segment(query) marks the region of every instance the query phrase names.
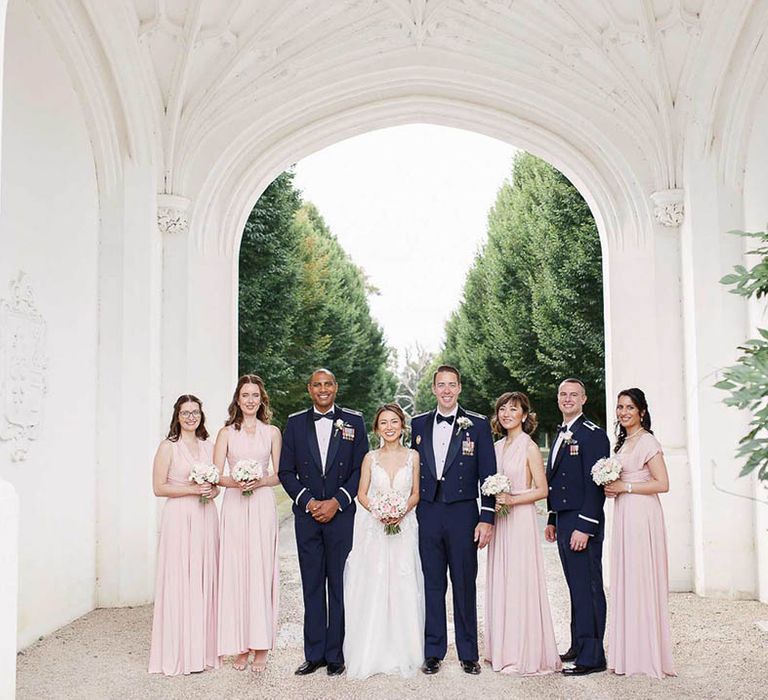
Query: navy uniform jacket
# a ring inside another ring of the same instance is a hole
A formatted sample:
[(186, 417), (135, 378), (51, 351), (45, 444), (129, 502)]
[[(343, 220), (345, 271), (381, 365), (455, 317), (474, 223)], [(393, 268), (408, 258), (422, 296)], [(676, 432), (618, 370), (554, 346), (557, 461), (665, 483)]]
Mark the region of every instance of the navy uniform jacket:
[(592, 467), (598, 459), (610, 456), (610, 444), (605, 431), (581, 415), (571, 427), (572, 437), (570, 444), (563, 442), (557, 455), (550, 451), (547, 463), (549, 525), (556, 525), (556, 513), (563, 511), (578, 511), (579, 525), (578, 529), (588, 535), (596, 535), (605, 519), (603, 510), (605, 499), (603, 488), (594, 483), (591, 474)]
[[(433, 443), (433, 432), (436, 409), (413, 417), (411, 425), (411, 446), (420, 454), (420, 500), (431, 502), (437, 500), (447, 503), (478, 499), (478, 484), (496, 472), (496, 458), (489, 422), (485, 416), (465, 410), (459, 405), (441, 481), (441, 493), (438, 500), (438, 484)], [(493, 524), (495, 515), (495, 497), (483, 496), (480, 517), (481, 522)], [(473, 424), (462, 430), (457, 424), (462, 416)]]
[[(334, 497), (339, 503), (342, 511), (355, 511), (354, 499), (357, 494), (362, 460), (368, 449), (368, 440), (364, 420), (360, 412), (336, 406), (333, 419), (334, 425), (332, 429), (324, 475), (314, 424), (313, 407), (290, 415), (285, 428), (279, 468), (279, 478), (284, 488), (293, 501), (295, 514), (305, 513), (310, 499), (324, 500)], [(338, 421), (343, 421), (344, 427), (337, 427)]]

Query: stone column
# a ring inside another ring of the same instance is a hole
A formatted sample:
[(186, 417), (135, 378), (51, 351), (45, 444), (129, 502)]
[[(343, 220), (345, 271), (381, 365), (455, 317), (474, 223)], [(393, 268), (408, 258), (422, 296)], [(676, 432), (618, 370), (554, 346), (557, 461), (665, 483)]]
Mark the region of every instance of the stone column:
[(741, 192), (736, 183), (724, 182), (715, 154), (708, 148), (709, 138), (691, 128), (685, 156), (685, 218), (681, 227), (685, 344), (685, 366), (688, 446), (691, 463), (695, 546), (695, 590), (699, 595), (753, 598), (756, 593), (755, 543), (753, 506), (750, 501), (724, 491), (751, 495), (753, 485), (747, 480), (738, 480), (740, 466), (734, 456), (738, 441), (746, 430), (746, 417), (723, 404), (724, 392), (713, 387), (722, 368), (733, 363), (738, 354), (737, 347), (748, 337), (747, 306), (744, 300), (730, 293), (719, 281), (736, 264), (743, 262), (743, 244), (741, 239), (726, 232), (743, 226)]
[(607, 366), (606, 374), (608, 429), (613, 430), (613, 408), (618, 390), (637, 386), (646, 393), (652, 418), (653, 430), (662, 445), (670, 475), (670, 492), (661, 496), (668, 532), (670, 575), (670, 588), (677, 591), (691, 591), (693, 584), (692, 524), (688, 459), (685, 440), (685, 408), (683, 374), (683, 339), (680, 327), (681, 302), (679, 234), (676, 225), (669, 226), (657, 219), (647, 221), (647, 229), (641, 233), (628, 229), (623, 236), (612, 237), (604, 254), (604, 269)]
[(0, 698), (13, 698), (15, 694), (17, 640), (18, 561), (18, 529), (19, 507), (17, 495), (12, 485), (0, 478), (0, 528), (3, 543), (0, 549), (0, 613)]
[[(3, 545), (0, 549), (0, 600), (4, 601), (0, 607), (0, 697), (14, 698), (16, 675), (18, 583), (18, 498), (11, 484), (0, 478), (0, 530), (3, 534)], [(5, 25), (7, 4), (6, 0), (0, 0), (0, 77), (4, 77), (3, 62), (5, 51)], [(2, 94), (4, 81), (0, 79), (0, 134), (2, 134)]]
[[(194, 227), (199, 224), (194, 215), (194, 206), (186, 199), (175, 196), (177, 208), (167, 215), (174, 221), (184, 220), (184, 224), (170, 228), (164, 225), (163, 217), (158, 218), (163, 241), (162, 352), (162, 421), (168, 421), (174, 400), (183, 393), (195, 393), (204, 403), (208, 430), (213, 439), (223, 423), (237, 375), (237, 254), (211, 250), (203, 251), (197, 241), (204, 237), (195, 234)], [(167, 195), (161, 195), (160, 202), (168, 203)]]
[(121, 183), (110, 191), (101, 193), (101, 238), (99, 268), (100, 329), (97, 446), (97, 606), (104, 607), (140, 604), (151, 601), (154, 587), (154, 564), (156, 553), (155, 516), (157, 500), (152, 493), (151, 477), (153, 455), (162, 435), (160, 415), (161, 262), (162, 242), (157, 230), (154, 168), (149, 165), (139, 165), (125, 159)]

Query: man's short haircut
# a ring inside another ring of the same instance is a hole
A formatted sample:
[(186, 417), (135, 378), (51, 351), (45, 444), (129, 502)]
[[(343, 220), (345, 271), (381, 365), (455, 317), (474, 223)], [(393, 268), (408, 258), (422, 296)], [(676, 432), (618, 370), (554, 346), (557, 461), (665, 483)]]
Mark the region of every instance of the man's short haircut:
[(565, 383), (575, 383), (581, 386), (582, 389), (585, 395), (586, 393), (586, 387), (584, 383), (581, 379), (573, 377), (569, 377), (561, 381), (558, 386), (558, 391), (561, 386)]
[(461, 376), (459, 370), (453, 366), (445, 364), (441, 365), (434, 371), (432, 381), (432, 385), (435, 386), (437, 374), (441, 372), (449, 372), (455, 374), (457, 378), (458, 383), (461, 384)]
[(315, 374), (320, 373), (324, 373), (330, 375), (333, 379), (334, 383), (338, 383), (337, 382), (336, 378), (333, 372), (326, 368), (320, 368), (314, 369), (311, 374), (307, 383), (310, 385)]

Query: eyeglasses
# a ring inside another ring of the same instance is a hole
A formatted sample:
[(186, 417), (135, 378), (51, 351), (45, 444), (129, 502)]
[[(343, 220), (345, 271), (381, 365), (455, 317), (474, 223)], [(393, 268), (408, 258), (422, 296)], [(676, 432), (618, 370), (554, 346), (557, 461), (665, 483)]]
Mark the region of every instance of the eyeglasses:
[(195, 418), (199, 418), (201, 416), (201, 412), (199, 410), (187, 411), (180, 411), (179, 416), (182, 418), (186, 419), (191, 417)]

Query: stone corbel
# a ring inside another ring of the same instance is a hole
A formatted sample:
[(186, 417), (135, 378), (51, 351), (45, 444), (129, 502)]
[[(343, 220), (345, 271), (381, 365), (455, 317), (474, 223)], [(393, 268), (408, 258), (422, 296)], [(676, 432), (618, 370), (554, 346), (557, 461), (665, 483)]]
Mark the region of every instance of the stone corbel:
[(654, 216), (657, 222), (666, 227), (678, 227), (682, 224), (684, 217), (684, 193), (682, 189), (668, 189), (655, 192), (651, 194), (651, 199), (654, 205)]
[(187, 232), (189, 228), (189, 208), (191, 203), (189, 199), (178, 195), (168, 194), (158, 194), (157, 222), (159, 231), (163, 234), (183, 234)]

